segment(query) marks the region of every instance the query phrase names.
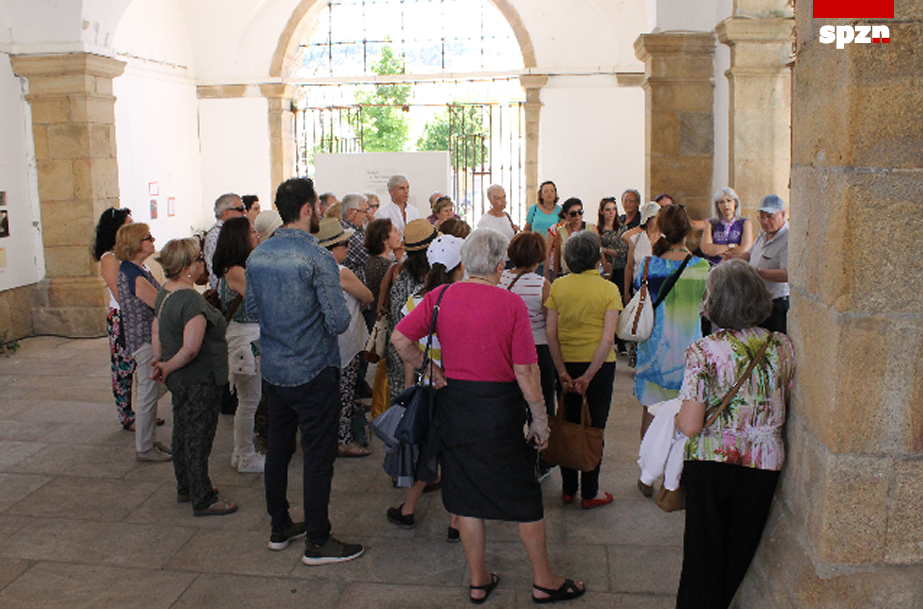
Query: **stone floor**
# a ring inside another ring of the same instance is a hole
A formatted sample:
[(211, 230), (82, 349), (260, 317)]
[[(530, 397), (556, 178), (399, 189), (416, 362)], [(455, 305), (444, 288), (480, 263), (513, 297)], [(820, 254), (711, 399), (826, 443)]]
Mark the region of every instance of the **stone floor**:
[[(133, 436), (118, 425), (109, 384), (108, 350), (106, 339), (78, 340), (39, 336), (21, 341), (21, 349), (10, 358), (0, 357), (0, 607), (5, 609), (110, 608), (213, 608), (258, 607), (289, 608), (438, 607), (467, 605), (466, 567), (461, 546), (444, 542), (448, 517), (437, 494), (424, 496), (417, 510), (417, 529), (404, 531), (386, 522), (385, 510), (402, 502), (402, 492), (393, 488), (381, 468), (381, 447), (376, 440), (372, 458), (337, 460), (330, 510), (334, 533), (344, 540), (366, 544), (366, 555), (348, 564), (306, 568), (300, 561), (299, 543), (280, 553), (267, 550), (269, 523), (264, 507), (261, 475), (241, 475), (229, 467), (233, 418), (222, 415), (211, 460), (211, 478), (224, 496), (242, 504), (240, 512), (226, 517), (193, 518), (189, 504), (177, 505), (171, 465), (135, 462)], [(664, 514), (635, 490), (638, 406), (631, 396), (631, 372), (620, 357), (600, 487), (616, 496), (613, 505), (586, 512), (560, 502), (560, 476), (556, 472), (543, 484), (549, 545), (553, 563), (561, 574), (586, 580), (589, 592), (572, 607), (672, 608), (681, 564), (683, 513)], [(530, 570), (514, 524), (488, 523), (488, 568), (501, 573), (504, 580), (488, 602), (491, 607), (530, 607)], [(293, 515), (298, 515), (300, 490), (300, 462), (291, 466)], [(171, 414), (168, 398), (162, 400), (160, 413), (168, 422), (157, 434), (169, 442)]]

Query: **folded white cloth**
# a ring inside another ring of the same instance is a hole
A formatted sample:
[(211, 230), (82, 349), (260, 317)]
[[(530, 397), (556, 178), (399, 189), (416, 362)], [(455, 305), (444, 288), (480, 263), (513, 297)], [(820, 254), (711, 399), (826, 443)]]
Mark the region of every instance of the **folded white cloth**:
[(640, 445), (638, 463), (641, 468), (640, 481), (651, 486), (658, 477), (664, 476), (663, 486), (670, 491), (678, 488), (682, 473), (685, 443), (688, 438), (676, 429), (674, 420), (681, 406), (683, 400), (676, 398), (651, 406), (648, 410), (656, 413)]

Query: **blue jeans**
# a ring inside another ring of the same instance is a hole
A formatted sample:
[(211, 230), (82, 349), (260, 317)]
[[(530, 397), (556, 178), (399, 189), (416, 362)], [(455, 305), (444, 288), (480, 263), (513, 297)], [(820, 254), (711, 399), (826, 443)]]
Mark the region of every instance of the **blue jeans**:
[(303, 488), (304, 518), (308, 542), (320, 546), (329, 539), (331, 528), (328, 513), (333, 467), (337, 452), (337, 434), (340, 409), (339, 370), (335, 367), (326, 367), (310, 381), (299, 386), (287, 387), (265, 383), (269, 413), (268, 444), (264, 473), (267, 507), (273, 529), (284, 529), (292, 522), (287, 497), (288, 467), (296, 447), (296, 433), (301, 430), (303, 457)]

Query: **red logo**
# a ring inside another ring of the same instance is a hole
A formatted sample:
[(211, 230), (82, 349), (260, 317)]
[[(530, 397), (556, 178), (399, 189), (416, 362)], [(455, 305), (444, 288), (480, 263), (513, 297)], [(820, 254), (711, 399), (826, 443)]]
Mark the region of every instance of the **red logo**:
[(836, 19), (844, 18), (849, 19), (894, 19), (894, 0), (814, 0), (813, 7), (813, 18)]

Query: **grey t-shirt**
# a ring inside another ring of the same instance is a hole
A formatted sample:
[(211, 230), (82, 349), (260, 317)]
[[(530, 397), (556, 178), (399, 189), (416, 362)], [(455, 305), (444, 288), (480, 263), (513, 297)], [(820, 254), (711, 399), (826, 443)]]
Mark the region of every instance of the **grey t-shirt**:
[(195, 358), (185, 366), (171, 373), (166, 382), (171, 391), (178, 384), (188, 385), (214, 382), (221, 384), (228, 380), (228, 351), (226, 339), (226, 322), (221, 313), (206, 302), (204, 298), (194, 289), (182, 289), (171, 292), (161, 288), (155, 302), (155, 309), (158, 313), (159, 335), (161, 346), (162, 361), (166, 361), (173, 357), (183, 345), (183, 335), (186, 323), (201, 314), (205, 316), (207, 324), (201, 347)]

